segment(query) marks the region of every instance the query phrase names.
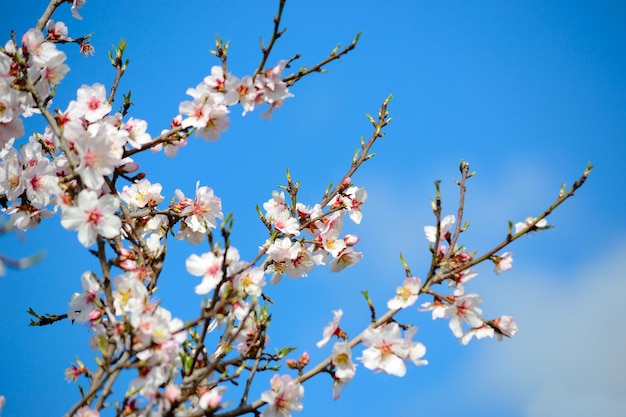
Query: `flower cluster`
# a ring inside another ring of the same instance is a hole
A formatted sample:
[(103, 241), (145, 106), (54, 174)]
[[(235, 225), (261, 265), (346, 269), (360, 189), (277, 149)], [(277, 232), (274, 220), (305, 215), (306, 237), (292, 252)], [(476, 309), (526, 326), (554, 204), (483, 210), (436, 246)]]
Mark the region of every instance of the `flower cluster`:
[[(398, 323), (393, 322), (376, 327), (369, 327), (362, 333), (362, 340), (366, 348), (359, 359), (366, 368), (378, 372), (382, 371), (400, 377), (404, 376), (406, 372), (405, 360), (409, 360), (418, 366), (427, 365), (427, 361), (422, 359), (426, 352), (424, 345), (419, 342), (413, 342), (412, 339), (418, 328), (413, 326), (405, 331), (403, 338)], [(352, 350), (347, 335), (338, 324), (344, 312), (340, 309), (333, 312), (335, 318), (323, 329), (323, 338), (316, 344), (320, 348), (327, 344), (333, 336), (343, 340), (334, 344), (332, 349), (331, 362), (334, 372), (333, 395), (335, 399), (339, 398), (341, 388), (347, 384), (356, 375), (356, 366), (352, 360)]]
[[(116, 351), (120, 352), (124, 349), (130, 349), (136, 353), (135, 365), (138, 375), (130, 384), (128, 391), (132, 396), (139, 394), (164, 406), (163, 397), (159, 392), (167, 383), (173, 381), (181, 364), (182, 344), (187, 338), (183, 323), (180, 319), (174, 318), (168, 310), (151, 300), (145, 285), (141, 280), (129, 273), (118, 275), (113, 280), (113, 307), (108, 307), (102, 297), (103, 293), (101, 282), (93, 272), (88, 271), (82, 275), (83, 293), (76, 293), (71, 297), (68, 315), (75, 322), (88, 324), (93, 333), (91, 344), (92, 348), (104, 351), (112, 342), (116, 347)], [(81, 368), (73, 367), (67, 372), (74, 375), (73, 380), (82, 373), (71, 370)]]
[[(323, 207), (317, 204), (310, 208), (301, 203), (296, 203), (294, 208), (288, 206), (283, 192), (274, 191), (272, 198), (262, 205), (265, 210), (264, 217), (279, 235), (268, 247), (266, 262), (269, 266), (266, 271), (272, 274), (271, 283), (278, 283), (284, 274), (292, 278), (305, 277), (315, 265), (324, 265), (328, 262), (332, 272), (338, 272), (360, 261), (363, 255), (352, 247), (360, 240), (357, 236), (349, 234), (341, 236), (344, 218), (346, 214), (356, 223), (360, 223), (362, 216), (361, 207), (367, 198), (366, 190), (351, 185), (349, 178), (344, 183), (345, 185), (338, 194)], [(307, 237), (299, 237), (302, 231)]]
[[(448, 273), (448, 285), (454, 288), (453, 294), (446, 296), (435, 296), (434, 302), (427, 302), (422, 304), (420, 311), (432, 311), (432, 319), (449, 318), (449, 326), (455, 337), (459, 338), (460, 343), (465, 345), (474, 337), (479, 338), (496, 336), (499, 341), (504, 336), (511, 337), (516, 334), (517, 328), (514, 319), (509, 316), (502, 316), (501, 318), (488, 321), (483, 318), (480, 306), (482, 299), (477, 293), (465, 293), (465, 284), (477, 276), (477, 272), (463, 265), (473, 260), (473, 254), (469, 253), (462, 247), (456, 247), (452, 248), (439, 242), (443, 241), (451, 242), (451, 236), (450, 231), (456, 219), (452, 214), (444, 217), (439, 226), (439, 230), (433, 226), (424, 227), (426, 238), (431, 244), (436, 245), (436, 263)], [(494, 262), (496, 275), (512, 267), (513, 260), (511, 251), (498, 256), (494, 255), (490, 258)], [(399, 287), (397, 299), (401, 294), (415, 294), (415, 289), (411, 293), (406, 285)], [(467, 324), (470, 328), (463, 330), (463, 324)], [(437, 232), (440, 238), (436, 243)]]
[(179, 107), (179, 112), (185, 117), (182, 122), (182, 127), (186, 128), (190, 127), (196, 129), (196, 136), (200, 136), (207, 140), (217, 140), (223, 132), (227, 129), (230, 122), (227, 115), (229, 112), (228, 107), (241, 103), (243, 109), (243, 114), (253, 110), (257, 106), (264, 103), (269, 103), (269, 108), (265, 115), (270, 115), (272, 110), (281, 106), (285, 99), (292, 96), (281, 76), (288, 61), (280, 61), (276, 66), (259, 74), (255, 77), (245, 76), (241, 79), (229, 73), (225, 73), (221, 66), (213, 66), (210, 75), (194, 88), (189, 88), (186, 93), (194, 99), (182, 102)]
[(27, 117), (39, 112), (38, 105), (32, 96), (33, 91), (46, 103), (52, 96), (51, 90), (57, 86), (70, 69), (65, 63), (66, 55), (57, 49), (54, 43), (47, 41), (40, 30), (30, 29), (21, 38), (22, 45), (18, 46), (13, 40), (6, 43), (4, 48), (0, 48), (0, 149), (2, 149), (14, 139), (24, 135), (23, 123), (19, 116)]

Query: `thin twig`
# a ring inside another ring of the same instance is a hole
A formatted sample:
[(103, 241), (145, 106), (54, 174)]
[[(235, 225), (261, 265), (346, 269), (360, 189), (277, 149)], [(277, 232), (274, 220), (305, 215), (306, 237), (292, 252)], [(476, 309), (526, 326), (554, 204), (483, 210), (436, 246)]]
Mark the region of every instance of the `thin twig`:
[[(282, 79), (289, 87), (304, 77), (314, 72), (322, 72), (324, 66), (333, 61), (339, 59), (355, 48), (357, 44), (360, 37), (360, 33), (358, 33), (350, 44), (343, 49), (337, 53), (337, 48), (330, 53), (328, 57), (319, 63), (309, 68), (303, 68), (296, 73), (292, 74)], [(296, 56), (299, 58), (299, 55)]]
[(257, 75), (263, 71), (272, 49), (277, 39), (280, 38), (286, 29), (280, 30), (280, 23), (282, 15), (286, 0), (280, 0), (277, 13), (273, 19), (274, 23), (274, 26), (270, 41), (267, 47), (264, 46), (262, 39), (261, 38), (261, 42), (262, 58), (259, 65), (254, 73), (253, 78)]
[(46, 9), (42, 15), (38, 20), (35, 28), (41, 31), (44, 29), (47, 23), (50, 19), (54, 12), (59, 6), (68, 0), (51, 0)]
[(460, 265), (446, 272), (441, 279), (442, 281), (486, 260), (505, 247), (514, 241), (534, 230), (536, 225), (542, 220), (551, 214), (553, 210), (574, 195), (575, 191), (583, 185), (587, 179), (593, 165), (588, 164), (587, 168), (581, 176), (572, 186), (569, 190), (558, 197), (553, 204), (548, 207), (544, 212), (537, 217), (524, 229), (515, 234), (508, 234), (506, 238), (492, 249), (483, 255), (470, 261)]

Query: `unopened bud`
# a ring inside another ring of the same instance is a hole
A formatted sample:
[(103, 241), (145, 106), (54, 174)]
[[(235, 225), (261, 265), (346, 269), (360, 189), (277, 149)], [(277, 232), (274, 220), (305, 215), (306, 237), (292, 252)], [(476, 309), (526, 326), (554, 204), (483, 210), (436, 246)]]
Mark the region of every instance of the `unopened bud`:
[(93, 326), (103, 315), (103, 314), (102, 310), (100, 310), (96, 309), (96, 310), (91, 311), (88, 316), (89, 321)]
[(343, 239), (346, 245), (346, 246), (350, 247), (356, 245), (360, 239), (359, 238), (357, 235), (347, 234)]
[(351, 179), (350, 177), (346, 177), (344, 180), (343, 179), (340, 185), (342, 190), (343, 189), (344, 190), (350, 187), (351, 183)]
[(133, 271), (137, 269), (137, 264), (135, 261), (128, 259), (121, 261), (118, 266), (122, 269), (126, 271)]
[[(132, 161), (130, 161), (121, 165), (119, 169), (124, 173), (130, 173), (135, 171), (139, 169), (139, 165)], [(145, 174), (143, 174), (144, 176), (145, 178)]]
[(301, 367), (303, 367), (309, 364), (310, 360), (309, 354), (306, 352), (305, 351), (299, 359), (298, 362), (299, 363)]
[(172, 120), (171, 125), (172, 128), (179, 127), (182, 125), (182, 115), (179, 114)]
[(293, 359), (287, 359), (286, 362), (288, 368), (293, 369), (298, 369), (298, 363)]

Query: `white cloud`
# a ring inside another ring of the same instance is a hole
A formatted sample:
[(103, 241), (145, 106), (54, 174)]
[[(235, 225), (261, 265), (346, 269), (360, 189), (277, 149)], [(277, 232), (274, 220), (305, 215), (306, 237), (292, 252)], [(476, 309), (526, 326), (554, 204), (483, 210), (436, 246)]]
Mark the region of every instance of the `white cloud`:
[(482, 393), (489, 392), (489, 397), (508, 403), (527, 417), (552, 417), (556, 416), (583, 417), (600, 414), (604, 417), (626, 416), (626, 361), (623, 356), (626, 351), (626, 326), (624, 322), (624, 295), (626, 291), (626, 242), (607, 246), (612, 249), (599, 258), (585, 260), (572, 276), (556, 277), (540, 272), (530, 275), (526, 272), (524, 276), (504, 275), (500, 278), (509, 280), (507, 295), (500, 295), (501, 302), (494, 293), (484, 293), (486, 302), (504, 313), (513, 312), (518, 319), (521, 331), (516, 338), (503, 344), (487, 343), (480, 348), (480, 358), (467, 365), (470, 372), (480, 376), (477, 385)]

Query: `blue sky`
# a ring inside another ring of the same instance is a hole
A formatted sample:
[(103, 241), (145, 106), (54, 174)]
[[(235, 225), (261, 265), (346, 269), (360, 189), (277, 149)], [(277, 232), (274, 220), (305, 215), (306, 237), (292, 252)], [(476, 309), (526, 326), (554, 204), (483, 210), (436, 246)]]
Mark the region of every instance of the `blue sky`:
[[(417, 338), (427, 346), (428, 367), (410, 367), (406, 378), (375, 375), (361, 366), (340, 400), (333, 402), (327, 377), (307, 383), (302, 416), (378, 415), (411, 416), (420, 414), (530, 417), (626, 415), (625, 325), (621, 322), (622, 295), (626, 289), (626, 222), (623, 217), (626, 164), (626, 5), (617, 1), (526, 2), (396, 1), (329, 1), (287, 3), (283, 18), (287, 31), (268, 62), (303, 54), (297, 65), (312, 65), (325, 57), (339, 43), (346, 45), (361, 31), (359, 46), (325, 73), (309, 76), (292, 88), (293, 95), (269, 122), (257, 112), (241, 117), (233, 110), (230, 128), (216, 144), (196, 139), (173, 160), (159, 153), (139, 160), (152, 182), (162, 182), (167, 200), (178, 187), (190, 195), (198, 178), (222, 198), (224, 211), (236, 214), (233, 242), (249, 260), (266, 237), (253, 207), (269, 199), (288, 167), (301, 184), (301, 200), (312, 205), (330, 182), (342, 178), (361, 137), (372, 133), (364, 113), (375, 113), (383, 99), (393, 92), (390, 108), (393, 120), (371, 159), (352, 180), (369, 192), (362, 224), (348, 229), (360, 235), (364, 261), (338, 276), (320, 268), (304, 280), (286, 280), (266, 291), (276, 302), (272, 346), (294, 345), (319, 360), (331, 352), (314, 347), (334, 309), (343, 308), (345, 329), (354, 337), (367, 323), (370, 315), (359, 291), (368, 289), (380, 312), (405, 274), (397, 258), (401, 250), (416, 276), (426, 275), (428, 264), (427, 244), (421, 228), (434, 222), (430, 206), (434, 180), (442, 179), (444, 213), (456, 212), (458, 163), (465, 158), (478, 173), (470, 181), (466, 209), (471, 226), (461, 242), (471, 250), (485, 251), (504, 237), (508, 220), (519, 221), (543, 211), (556, 197), (562, 183), (577, 180), (589, 161), (596, 165), (587, 184), (547, 220), (557, 228), (514, 243), (514, 269), (495, 278), (487, 264), (467, 289), (483, 295), (485, 316), (515, 315), (521, 332), (511, 341), (482, 340), (460, 347), (444, 320), (432, 322), (429, 315), (410, 309), (399, 317), (420, 327)], [(54, 17), (67, 23), (72, 37), (92, 32), (96, 55), (86, 59), (69, 46), (65, 48), (71, 69), (53, 104), (64, 109), (82, 84), (103, 83), (108, 89), (114, 77), (106, 52), (123, 37), (131, 63), (119, 89), (132, 89), (132, 116), (145, 119), (153, 136), (168, 126), (188, 88), (196, 86), (218, 61), (209, 54), (216, 34), (231, 41), (229, 67), (238, 77), (254, 72), (260, 57), (258, 36), (268, 39), (276, 3), (269, 1), (89, 1), (81, 11), (84, 21), (74, 20), (66, 9)], [(87, 328), (63, 322), (48, 328), (28, 328), (28, 306), (39, 312), (65, 313), (70, 295), (80, 289), (80, 274), (98, 265), (76, 240), (76, 234), (61, 229), (58, 216), (30, 233), (0, 238), (1, 253), (18, 257), (44, 249), (47, 257), (34, 267), (0, 277), (0, 377), (0, 393), (8, 397), (3, 416), (62, 415), (79, 396), (77, 389), (64, 381), (63, 372), (77, 356), (90, 363)], [(192, 291), (198, 280), (185, 272), (184, 259), (205, 249), (178, 243), (170, 247), (158, 295), (176, 317), (193, 318), (201, 299)], [(46, 3), (41, 0), (25, 7), (11, 1), (0, 17), (0, 32), (6, 41), (12, 28), (19, 35), (35, 23)], [(268, 376), (259, 377), (259, 391), (266, 389)]]

